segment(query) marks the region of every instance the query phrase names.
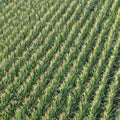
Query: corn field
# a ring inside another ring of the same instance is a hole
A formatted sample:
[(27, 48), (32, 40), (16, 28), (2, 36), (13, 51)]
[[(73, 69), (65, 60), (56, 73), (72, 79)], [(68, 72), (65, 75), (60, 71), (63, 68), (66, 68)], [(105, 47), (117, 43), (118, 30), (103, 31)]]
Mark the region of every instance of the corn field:
[(120, 0), (0, 0), (0, 120), (120, 120)]

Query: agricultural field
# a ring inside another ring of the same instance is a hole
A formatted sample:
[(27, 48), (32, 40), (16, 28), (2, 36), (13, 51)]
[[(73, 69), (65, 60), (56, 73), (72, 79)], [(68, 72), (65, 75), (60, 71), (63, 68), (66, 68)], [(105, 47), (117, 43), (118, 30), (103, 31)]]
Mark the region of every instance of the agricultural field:
[(120, 0), (0, 0), (0, 120), (120, 120)]

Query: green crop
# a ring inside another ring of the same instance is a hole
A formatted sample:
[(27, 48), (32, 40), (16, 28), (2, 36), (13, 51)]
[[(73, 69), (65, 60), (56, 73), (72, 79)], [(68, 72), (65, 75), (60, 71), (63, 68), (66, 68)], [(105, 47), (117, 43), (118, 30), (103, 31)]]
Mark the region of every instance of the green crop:
[(120, 120), (120, 0), (64, 0), (25, 0), (0, 0), (0, 74), (0, 120)]

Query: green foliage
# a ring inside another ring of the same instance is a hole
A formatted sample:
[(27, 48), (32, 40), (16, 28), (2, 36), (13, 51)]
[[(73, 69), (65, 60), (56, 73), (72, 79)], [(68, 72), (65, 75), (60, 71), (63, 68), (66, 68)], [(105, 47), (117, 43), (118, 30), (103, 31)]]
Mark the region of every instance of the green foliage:
[(119, 0), (76, 0), (49, 0), (51, 1), (45, 0), (40, 1), (38, 0), (19, 0), (6, 0), (4, 1), (0, 0), (0, 77), (0, 120), (55, 120), (53, 119), (67, 120), (71, 119), (78, 120), (108, 120), (113, 119), (120, 120), (119, 115), (120, 107), (120, 102), (116, 99), (120, 97), (118, 93), (119, 92), (120, 78), (119, 60), (120, 50), (120, 17)]

